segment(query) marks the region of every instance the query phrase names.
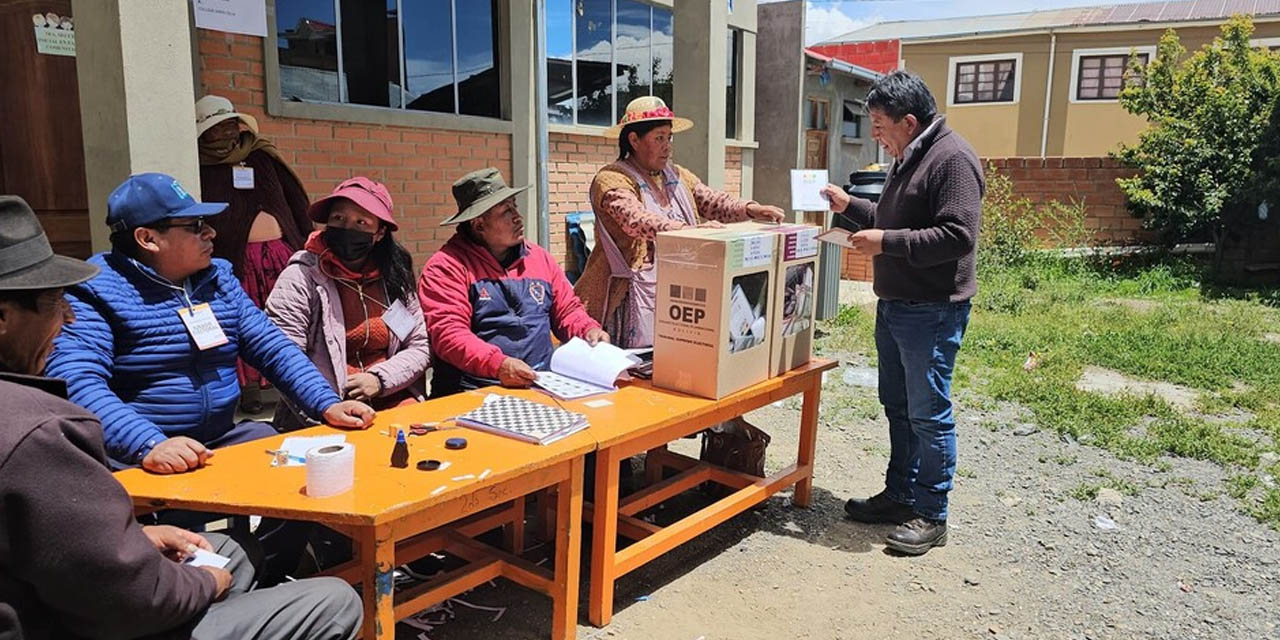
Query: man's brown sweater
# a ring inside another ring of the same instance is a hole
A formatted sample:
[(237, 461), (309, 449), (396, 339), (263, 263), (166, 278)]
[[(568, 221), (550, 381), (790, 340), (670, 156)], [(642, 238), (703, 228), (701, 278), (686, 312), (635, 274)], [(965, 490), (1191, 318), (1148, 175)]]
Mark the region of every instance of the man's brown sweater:
[(978, 157), (973, 148), (938, 116), (936, 124), (929, 127), (906, 148), (903, 159), (892, 166), (878, 204), (855, 196), (841, 216), (836, 216), (836, 225), (857, 232), (857, 227), (885, 229), (881, 254), (874, 257), (874, 291), (880, 299), (925, 302), (955, 302), (968, 300), (976, 294), (976, 249), (981, 219), (981, 205), (985, 184)]
[(131, 500), (107, 468), (100, 421), (84, 409), (40, 389), (56, 389), (60, 380), (0, 374), (0, 498), (0, 640), (37, 640), (71, 638), (134, 638), (171, 630), (197, 619), (211, 603), (217, 589), (212, 575), (199, 568), (170, 561), (159, 552), (134, 519)]

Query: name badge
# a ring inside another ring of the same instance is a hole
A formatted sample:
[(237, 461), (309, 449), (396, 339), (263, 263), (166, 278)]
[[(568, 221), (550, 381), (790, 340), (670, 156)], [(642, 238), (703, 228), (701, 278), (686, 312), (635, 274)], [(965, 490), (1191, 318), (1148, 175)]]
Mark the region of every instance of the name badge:
[(228, 340), (216, 319), (209, 304), (203, 303), (190, 308), (183, 307), (178, 309), (178, 313), (193, 340), (201, 351), (226, 344)]
[(253, 167), (237, 166), (232, 168), (233, 186), (235, 189), (248, 190), (254, 189), (255, 185)]
[(398, 298), (383, 313), (381, 317), (389, 330), (393, 332), (400, 341), (404, 342), (418, 322)]

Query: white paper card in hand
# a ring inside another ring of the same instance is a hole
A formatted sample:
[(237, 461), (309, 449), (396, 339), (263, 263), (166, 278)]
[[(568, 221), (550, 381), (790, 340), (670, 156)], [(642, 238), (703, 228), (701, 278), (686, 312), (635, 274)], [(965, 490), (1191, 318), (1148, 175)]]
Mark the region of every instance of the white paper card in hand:
[(414, 327), (417, 321), (400, 299), (396, 299), (383, 313), (381, 317), (388, 328), (402, 342), (406, 339)]
[(233, 188), (241, 190), (251, 190), (255, 188), (254, 169), (251, 167), (237, 166), (232, 168), (233, 174)]
[(852, 249), (854, 246), (850, 239), (852, 233), (846, 230), (837, 228), (833, 228), (824, 232), (816, 237), (821, 241)]
[(830, 202), (822, 193), (822, 189), (829, 183), (828, 170), (791, 170), (791, 209), (797, 211), (826, 211), (830, 209)]
[(228, 340), (213, 313), (209, 304), (203, 303), (190, 308), (182, 307), (178, 309), (178, 313), (192, 338), (201, 351), (226, 344)]
[(230, 558), (202, 549), (197, 549), (192, 555), (186, 558), (185, 563), (195, 567), (199, 567), (208, 566), (220, 569), (225, 568), (230, 561)]

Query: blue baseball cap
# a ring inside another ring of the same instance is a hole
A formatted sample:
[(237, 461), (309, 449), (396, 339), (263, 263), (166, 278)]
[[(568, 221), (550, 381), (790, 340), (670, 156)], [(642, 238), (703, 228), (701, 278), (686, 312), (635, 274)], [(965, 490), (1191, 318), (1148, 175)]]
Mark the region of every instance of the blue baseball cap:
[(112, 233), (153, 224), (167, 218), (184, 218), (210, 216), (221, 213), (228, 207), (227, 203), (199, 203), (171, 176), (160, 173), (142, 173), (131, 176), (114, 190), (108, 197), (108, 208), (107, 223)]

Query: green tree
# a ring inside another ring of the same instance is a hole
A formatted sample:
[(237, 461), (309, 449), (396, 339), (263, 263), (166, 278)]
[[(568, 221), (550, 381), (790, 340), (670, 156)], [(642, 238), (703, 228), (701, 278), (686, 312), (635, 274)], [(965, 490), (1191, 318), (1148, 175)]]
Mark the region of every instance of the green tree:
[(1249, 46), (1254, 24), (1248, 17), (1236, 16), (1222, 26), (1220, 37), (1189, 56), (1173, 29), (1166, 32), (1159, 41), (1156, 57), (1144, 68), (1135, 56), (1129, 68), (1130, 83), (1119, 95), (1120, 104), (1131, 113), (1145, 116), (1149, 124), (1134, 147), (1122, 144), (1117, 156), (1127, 165), (1141, 170), (1137, 176), (1117, 180), (1132, 212), (1143, 219), (1145, 227), (1158, 230), (1171, 242), (1208, 235), (1216, 244), (1219, 261), (1233, 215), (1250, 203), (1256, 204), (1275, 189), (1280, 164), (1275, 161), (1276, 142), (1280, 88), (1280, 55)]

